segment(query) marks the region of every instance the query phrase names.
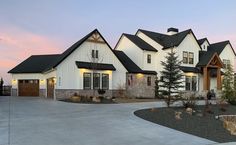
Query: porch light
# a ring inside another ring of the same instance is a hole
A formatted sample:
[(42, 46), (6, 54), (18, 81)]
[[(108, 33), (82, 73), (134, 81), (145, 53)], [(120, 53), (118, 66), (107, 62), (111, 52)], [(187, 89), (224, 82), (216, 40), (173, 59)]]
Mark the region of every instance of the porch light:
[(142, 78), (144, 75), (142, 73), (138, 73), (137, 76), (138, 79)]
[(16, 79), (13, 79), (12, 81), (12, 85), (16, 85), (17, 83)]

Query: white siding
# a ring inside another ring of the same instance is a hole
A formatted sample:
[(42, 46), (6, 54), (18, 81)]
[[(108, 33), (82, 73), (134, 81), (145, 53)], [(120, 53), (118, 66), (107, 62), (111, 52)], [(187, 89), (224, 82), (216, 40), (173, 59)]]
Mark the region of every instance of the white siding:
[(207, 46), (208, 48), (209, 44), (207, 41), (204, 41), (201, 46), (201, 47), (203, 51), (207, 51)]
[(223, 59), (230, 60), (232, 66), (234, 71), (235, 71), (235, 56), (233, 51), (230, 45), (228, 44), (221, 53), (219, 57), (220, 57), (223, 62)]
[(98, 62), (100, 63), (104, 63), (113, 64), (116, 69), (117, 70), (113, 72), (111, 77), (115, 79), (109, 81), (109, 83), (113, 85), (109, 87), (111, 88), (109, 89), (117, 89), (117, 85), (121, 83), (121, 84), (125, 84), (126, 80), (126, 70), (116, 57), (114, 54), (106, 44), (97, 43), (89, 42), (84, 42), (84, 43), (65, 59), (62, 63), (57, 66), (57, 75), (58, 79), (59, 77), (61, 78), (60, 82), (61, 80), (60, 87), (58, 84), (57, 87), (59, 89), (83, 89), (83, 85), (81, 73), (79, 69), (77, 67), (75, 63), (77, 61), (91, 62), (91, 51), (94, 49), (99, 51), (99, 58)]

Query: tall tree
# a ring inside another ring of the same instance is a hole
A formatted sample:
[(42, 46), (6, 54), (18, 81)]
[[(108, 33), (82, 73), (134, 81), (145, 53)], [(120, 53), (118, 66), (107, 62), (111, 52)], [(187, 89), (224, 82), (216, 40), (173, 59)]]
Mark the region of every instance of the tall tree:
[(234, 83), (234, 73), (231, 65), (228, 65), (227, 70), (226, 68), (224, 74), (223, 78), (222, 91), (222, 97), (230, 102), (234, 100), (234, 87), (236, 87)]
[(3, 86), (4, 82), (2, 77), (0, 80), (0, 96), (3, 95)]
[(168, 108), (169, 107), (173, 100), (173, 94), (174, 94), (178, 93), (180, 88), (184, 87), (183, 84), (183, 74), (181, 70), (180, 69), (181, 62), (176, 54), (172, 49), (171, 52), (169, 52), (165, 58), (165, 61), (161, 61), (161, 63), (163, 67), (163, 71), (161, 71), (162, 80), (161, 78), (160, 81), (160, 87), (164, 89), (162, 91), (166, 93), (167, 97), (165, 100), (167, 104)]

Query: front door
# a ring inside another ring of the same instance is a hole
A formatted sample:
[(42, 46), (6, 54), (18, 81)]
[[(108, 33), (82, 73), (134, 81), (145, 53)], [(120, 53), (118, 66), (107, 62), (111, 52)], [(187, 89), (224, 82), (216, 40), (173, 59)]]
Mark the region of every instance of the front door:
[(50, 78), (48, 79), (47, 80), (47, 98), (54, 98), (54, 91), (55, 83), (54, 78)]

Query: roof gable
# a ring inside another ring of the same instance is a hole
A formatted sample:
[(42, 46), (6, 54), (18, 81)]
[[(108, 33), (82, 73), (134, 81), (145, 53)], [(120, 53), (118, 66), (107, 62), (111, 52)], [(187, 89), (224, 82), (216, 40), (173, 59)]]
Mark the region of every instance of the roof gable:
[(138, 31), (142, 32), (143, 33), (158, 43), (163, 46), (163, 50), (166, 49), (176, 46), (178, 46), (184, 39), (188, 34), (192, 33), (194, 37), (196, 40), (197, 42), (197, 40), (191, 29), (186, 30), (173, 35), (162, 34), (160, 33), (150, 31), (139, 29)]
[(207, 38), (201, 38), (203, 39), (198, 39), (197, 41), (199, 45), (202, 45), (206, 40), (209, 45), (210, 45), (210, 44)]
[(230, 42), (228, 41), (221, 41), (223, 42), (219, 42), (209, 45), (208, 47), (208, 51), (212, 51), (218, 53), (216, 54), (220, 55), (222, 51), (223, 51), (227, 44), (228, 45), (229, 44), (235, 56), (236, 56), (236, 54)]

